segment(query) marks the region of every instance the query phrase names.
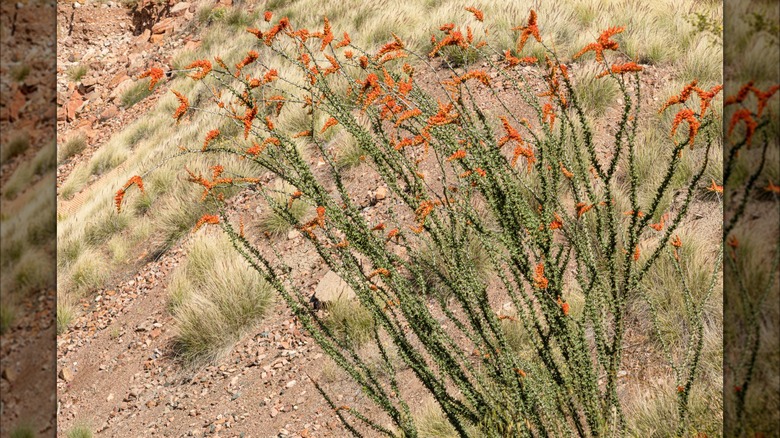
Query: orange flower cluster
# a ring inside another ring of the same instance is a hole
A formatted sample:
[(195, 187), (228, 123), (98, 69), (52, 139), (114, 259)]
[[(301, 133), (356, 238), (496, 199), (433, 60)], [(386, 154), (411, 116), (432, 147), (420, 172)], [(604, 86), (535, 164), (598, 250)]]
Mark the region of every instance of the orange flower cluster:
[(775, 185), (772, 181), (768, 181), (768, 183), (764, 190), (771, 193), (780, 194), (780, 187), (779, 185)]
[(548, 287), (549, 281), (544, 274), (544, 263), (540, 263), (536, 265), (534, 279), (533, 278), (534, 287), (541, 289), (545, 289)]
[(516, 129), (511, 126), (507, 118), (503, 116), (499, 116), (504, 130), (505, 130), (506, 134), (505, 136), (500, 138), (498, 142), (498, 146), (501, 147), (511, 141), (514, 141), (521, 145), (525, 144), (519, 133)]
[(313, 34), (312, 33), (312, 37), (321, 39), (321, 44), (320, 51), (324, 51), (327, 46), (334, 40), (334, 36), (331, 29), (330, 23), (327, 17), (324, 17), (324, 27), (322, 32), (317, 32)]
[(545, 103), (542, 109), (542, 122), (545, 123), (549, 121), (550, 129), (553, 129), (554, 123), (556, 116), (552, 103)]
[(327, 119), (322, 128), (320, 131), (320, 134), (324, 133), (327, 129), (338, 124), (338, 121), (333, 117), (329, 117), (331, 118)]
[(554, 219), (551, 223), (550, 222), (549, 229), (558, 229), (562, 228), (563, 225), (562, 220), (558, 214), (554, 212)]
[(151, 78), (149, 86), (149, 90), (152, 90), (157, 83), (161, 80), (164, 75), (164, 72), (161, 68), (154, 67), (142, 73), (139, 77), (139, 79), (149, 77)]
[(566, 178), (570, 179), (575, 175), (565, 167), (562, 162), (559, 162), (561, 171)]
[(405, 111), (400, 114), (397, 118), (394, 126), (397, 128), (405, 121), (411, 118), (420, 116), (423, 112), (418, 108), (413, 109)]
[(443, 48), (449, 46), (457, 46), (463, 49), (467, 49), (470, 43), (463, 35), (461, 31), (455, 29), (454, 24), (446, 24), (439, 29), (444, 32), (446, 36), (442, 40), (438, 41), (436, 40), (435, 36), (431, 36), (431, 40), (434, 45), (433, 50), (427, 55), (432, 58)]
[(301, 226), (301, 230), (309, 235), (313, 239), (317, 239), (313, 232), (316, 227), (324, 228), (325, 224), (325, 216), (326, 210), (324, 206), (318, 206), (316, 209), (316, 216), (311, 220), (305, 224)]
[(564, 314), (564, 316), (567, 316), (569, 312), (569, 305), (568, 303), (563, 301), (560, 296), (557, 299), (557, 303), (560, 307), (562, 310)]
[(207, 148), (210, 142), (215, 139), (220, 135), (220, 130), (218, 129), (214, 129), (210, 131), (209, 131), (206, 136), (204, 142), (202, 150), (205, 151)]
[(273, 16), (273, 13), (270, 11), (265, 11), (264, 16), (264, 21), (266, 22), (270, 22)]
[(680, 235), (675, 235), (675, 238), (670, 242), (671, 244), (674, 248), (674, 255), (675, 259), (679, 261), (679, 256), (678, 249), (682, 247), (682, 242), (679, 236)]
[(577, 59), (584, 54), (592, 50), (595, 53), (597, 61), (603, 61), (603, 52), (606, 50), (618, 50), (619, 44), (610, 38), (619, 33), (623, 32), (626, 28), (622, 27), (613, 27), (603, 31), (596, 42), (588, 44), (579, 52), (573, 56), (573, 59)]
[(634, 252), (632, 257), (633, 261), (638, 261), (640, 256), (640, 250), (638, 244), (635, 248)]
[(537, 62), (539, 60), (535, 57), (528, 57), (518, 58), (512, 55), (510, 51), (506, 50), (504, 53), (505, 57), (505, 60), (507, 64), (507, 68), (515, 66), (521, 64), (532, 64)]
[(665, 226), (665, 221), (666, 221), (668, 217), (668, 213), (665, 213), (661, 218), (659, 222), (657, 223), (652, 223), (648, 225), (653, 229), (657, 231), (661, 231)]
[(256, 34), (259, 38), (263, 37), (264, 43), (269, 47), (273, 42), (278, 33), (290, 27), (290, 23), (288, 17), (284, 17), (279, 20), (279, 22), (270, 29), (264, 34), (258, 31)]
[(515, 27), (511, 30), (516, 31), (521, 31), (521, 35), (517, 44), (517, 48), (516, 52), (519, 54), (521, 52), (529, 37), (532, 36), (539, 42), (541, 42), (541, 38), (537, 24), (537, 15), (535, 11), (531, 9), (529, 16), (526, 26)]
[(575, 207), (576, 207), (577, 216), (578, 218), (594, 207), (594, 204), (587, 204), (583, 202), (578, 202), (580, 203), (577, 203)]
[(212, 65), (210, 61), (206, 60), (196, 60), (184, 68), (187, 69), (201, 68), (199, 72), (190, 74), (190, 77), (195, 80), (199, 80), (204, 78), (210, 73), (212, 69)]
[(134, 184), (138, 187), (142, 194), (145, 193), (144, 188), (143, 182), (140, 176), (136, 175), (128, 180), (122, 188), (118, 190), (114, 198), (115, 203), (117, 211), (117, 213), (121, 213), (121, 204), (127, 189)]
[(475, 19), (479, 21), (479, 22), (483, 22), (484, 18), (484, 15), (482, 11), (476, 8), (472, 7), (466, 7), (465, 10), (472, 13), (474, 15)]
[(671, 129), (671, 136), (674, 136), (679, 126), (683, 121), (687, 121), (689, 126), (689, 132), (688, 139), (690, 148), (692, 149), (694, 145), (694, 140), (699, 128), (700, 128), (701, 124), (698, 119), (697, 119), (693, 110), (685, 108), (678, 112), (673, 121)]
[(459, 118), (459, 113), (456, 111), (451, 113), (454, 107), (452, 103), (445, 105), (440, 101), (438, 102), (439, 108), (438, 113), (428, 119), (428, 123), (429, 127), (436, 126), (441, 126), (453, 123)]
[(722, 85), (716, 85), (708, 91), (702, 89), (697, 86), (698, 81), (694, 79), (691, 83), (685, 86), (679, 95), (672, 96), (660, 109), (659, 114), (672, 105), (685, 103), (694, 92), (700, 97), (700, 112), (699, 116), (703, 117), (705, 114), (715, 96), (723, 89)]
[(245, 116), (241, 119), (244, 126), (244, 138), (247, 139), (249, 134), (251, 130), (253, 121), (257, 115), (258, 111), (257, 105), (253, 105), (252, 107), (246, 109)]
[(189, 107), (189, 102), (186, 96), (180, 93), (175, 90), (171, 90), (175, 96), (176, 96), (180, 103), (179, 107), (178, 107), (172, 117), (176, 120), (177, 125), (180, 121), (180, 120), (185, 114)]
[(634, 62), (630, 62), (622, 64), (613, 64), (610, 70), (606, 70), (595, 77), (600, 78), (606, 76), (611, 73), (614, 74), (623, 74), (633, 72), (639, 72), (643, 70), (643, 68)]
[(527, 169), (530, 173), (533, 163), (536, 161), (533, 150), (530, 147), (528, 148), (519, 145), (514, 148), (513, 157), (510, 164), (514, 167), (521, 156), (525, 157), (527, 162)]
[(625, 215), (630, 216), (644, 217), (644, 213), (642, 211), (638, 211), (630, 210), (622, 213)]
[(193, 231), (197, 231), (201, 226), (207, 223), (210, 224), (219, 224), (220, 221), (218, 216), (215, 215), (205, 214), (198, 220), (195, 226)]
[(467, 154), (465, 150), (457, 150), (457, 151), (447, 158), (447, 161), (459, 160), (465, 158)]
[(246, 66), (252, 63), (257, 60), (259, 57), (258, 51), (250, 50), (243, 60), (236, 64), (236, 68), (237, 70), (235, 74), (236, 78), (240, 75), (240, 71)]
[(370, 279), (376, 276), (376, 275), (380, 275), (385, 277), (389, 277), (390, 275), (390, 271), (384, 268), (380, 268), (373, 271), (369, 274), (367, 278)]
[[(334, 46), (336, 49), (348, 46), (350, 43), (351, 45), (351, 40), (347, 32), (344, 32), (342, 40), (340, 41), (336, 44)], [(348, 52), (344, 52), (346, 57), (347, 53)], [(348, 58), (352, 56), (347, 56)]]
[(714, 179), (713, 178), (711, 185), (706, 189), (712, 192), (723, 194), (723, 187), (722, 185), (718, 185)]
[(255, 184), (260, 182), (260, 178), (251, 178), (247, 177), (243, 178), (217, 178), (222, 173), (221, 166), (218, 166), (214, 171), (215, 176), (213, 180), (209, 181), (200, 174), (196, 175), (185, 166), (185, 171), (189, 174), (188, 181), (196, 183), (204, 187), (204, 191), (200, 200), (203, 201), (212, 189), (220, 185), (229, 185), (238, 182), (246, 182)]
[(724, 106), (726, 106), (738, 103), (742, 103), (751, 91), (758, 100), (757, 109), (757, 116), (760, 117), (767, 104), (768, 100), (780, 89), (780, 85), (776, 85), (772, 86), (763, 92), (756, 88), (752, 80), (741, 87), (737, 94), (729, 97), (724, 101)]
[(744, 108), (734, 112), (729, 125), (728, 134), (730, 136), (737, 124), (741, 121), (745, 123), (745, 139), (747, 147), (751, 146), (752, 138), (758, 126), (758, 122), (754, 118), (749, 109)]

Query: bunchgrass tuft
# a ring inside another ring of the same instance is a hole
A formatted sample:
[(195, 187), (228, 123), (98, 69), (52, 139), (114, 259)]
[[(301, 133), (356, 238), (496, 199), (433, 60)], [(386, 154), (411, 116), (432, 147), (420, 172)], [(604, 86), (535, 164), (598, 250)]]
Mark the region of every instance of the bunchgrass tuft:
[(223, 236), (201, 234), (190, 246), (186, 261), (175, 273), (169, 286), (171, 299), (169, 306), (176, 322), (177, 332), (174, 342), (176, 354), (186, 365), (198, 365), (216, 361), (225, 353), (265, 314), (273, 299), (272, 288), (242, 260), (231, 256), (233, 249), (229, 241)]
[(71, 157), (80, 153), (86, 148), (87, 144), (85, 135), (81, 134), (79, 135), (75, 135), (68, 139), (63, 143), (59, 146), (58, 153), (58, 162), (62, 162), (66, 160)]
[(340, 298), (336, 300), (328, 303), (327, 308), (328, 315), (325, 319), (325, 325), (335, 337), (355, 347), (359, 347), (364, 344), (373, 337), (374, 324), (375, 324), (372, 314), (357, 301)]
[(153, 93), (149, 88), (150, 80), (140, 80), (131, 85), (122, 95), (120, 100), (123, 107), (125, 108), (129, 108), (138, 103)]
[(2, 161), (6, 161), (26, 152), (30, 145), (29, 135), (26, 133), (15, 133), (7, 143), (3, 144), (2, 153), (0, 154), (0, 158)]
[(88, 70), (88, 66), (81, 64), (77, 64), (77, 65), (70, 67), (67, 71), (68, 76), (71, 81), (75, 82), (79, 82), (86, 74)]
[(288, 184), (277, 184), (276, 189), (272, 195), (272, 201), (277, 204), (282, 211), (275, 211), (270, 205), (260, 219), (259, 226), (260, 231), (269, 233), (274, 236), (281, 236), (293, 228), (288, 215), (297, 223), (300, 223), (308, 214), (311, 208), (306, 202), (300, 199), (295, 199), (290, 203), (291, 198), (296, 189)]

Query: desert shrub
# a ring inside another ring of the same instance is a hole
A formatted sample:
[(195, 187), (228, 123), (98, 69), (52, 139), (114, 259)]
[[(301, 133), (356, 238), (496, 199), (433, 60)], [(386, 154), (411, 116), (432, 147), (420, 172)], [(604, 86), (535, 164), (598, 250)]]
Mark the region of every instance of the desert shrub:
[[(435, 37), (429, 58), (450, 47), (475, 50), (493, 72), (449, 68), (434, 94), (419, 82), (419, 70), (432, 65), (423, 61), (391, 71), (385, 65), (390, 59), (425, 58), (409, 51), (397, 36), (376, 53), (365, 53), (335, 37), (328, 23), (316, 33), (295, 32), (287, 20), (264, 24), (257, 37), (296, 74), (277, 80), (252, 52), (236, 68), (222, 65), (201, 79), (217, 85), (236, 79), (240, 85), (221, 88), (233, 99), (223, 105), (228, 118), (241, 118), (254, 144), (238, 150), (209, 144), (210, 134), (199, 152), (241, 156), (276, 175), (284, 184), (264, 184), (257, 174), (190, 177), (215, 204), (214, 212), (202, 216), (199, 223), (220, 226), (243, 259), (283, 298), (306, 330), (382, 413), (365, 414), (357, 407), (336, 406), (325, 387), (314, 381), (317, 388), (350, 431), (419, 436), (424, 426), (400, 392), (396, 364), (381, 352), (384, 375), (379, 377), (344, 329), (361, 310), (319, 312), (294, 280), (298, 274), (274, 243), (262, 246), (230, 215), (213, 188), (251, 182), (276, 217), (260, 229), (271, 235), (295, 227), (326, 265), (349, 284), (374, 327), (361, 317), (360, 330), (383, 353), (388, 338), (412, 373), (440, 407), (444, 425), (435, 425), (433, 433), (494, 436), (619, 436), (629, 431), (617, 374), (623, 360), (626, 322), (637, 316), (628, 300), (642, 296), (653, 316), (658, 316), (657, 293), (649, 294), (645, 283), (662, 259), (680, 276), (672, 292), (682, 297), (686, 311), (677, 322), (678, 342), (662, 344), (666, 365), (674, 369), (672, 427), (678, 435), (699, 427), (707, 413), (691, 415), (691, 394), (699, 371), (705, 336), (704, 309), (715, 289), (720, 260), (716, 255), (702, 290), (692, 291), (682, 269), (685, 255), (678, 232), (699, 189), (715, 142), (716, 113), (701, 106), (681, 107), (694, 94), (711, 104), (720, 90), (689, 84), (660, 109), (675, 115), (665, 154), (655, 160), (661, 176), (651, 184), (639, 180), (636, 164), (641, 66), (609, 58), (619, 45), (612, 38), (624, 29), (610, 27), (573, 58), (597, 57), (597, 63), (567, 67), (542, 43), (534, 12), (519, 30), (519, 42), (533, 41), (540, 67), (530, 73), (510, 68), (524, 61), (495, 48), (478, 34), (470, 42), (467, 30), (445, 25)], [(337, 126), (356, 139), (374, 173), (391, 194), (386, 223), (369, 222), (361, 195), (351, 192), (330, 152), (329, 127)], [(450, 300), (431, 300), (418, 292), (428, 287), (431, 267), (415, 256), (421, 241), (431, 246)], [(178, 292), (172, 307), (184, 329), (189, 321), (218, 321), (218, 306), (205, 306), (202, 317), (190, 317), (189, 292)], [(496, 124), (470, 98), (479, 88), (493, 93), (504, 112)], [(617, 123), (606, 142), (594, 138), (595, 124), (618, 97)], [(513, 112), (493, 84), (498, 78), (521, 97), (528, 116)], [(679, 180), (679, 193), (671, 206), (672, 181), (681, 171), (681, 160), (695, 144), (698, 158)], [(221, 328), (200, 326), (185, 351), (199, 351)], [(280, 100), (286, 108), (304, 101), (306, 112), (269, 111), (261, 117), (259, 108), (276, 108)], [(330, 86), (329, 75), (342, 75), (351, 86), (338, 94)], [(315, 207), (298, 215), (291, 212), (297, 202)], [(301, 136), (310, 144), (312, 161), (300, 148)], [(512, 344), (521, 338), (529, 345), (520, 355)], [(662, 327), (654, 317), (649, 328), (658, 334)], [(178, 116), (191, 110), (183, 98)], [(174, 286), (183, 290), (191, 280), (187, 277)], [(510, 313), (518, 327), (505, 327)], [(369, 127), (359, 122), (357, 113), (370, 120)], [(496, 302), (507, 303), (509, 312), (496, 308)], [(533, 75), (541, 94), (525, 75)]]
[(57, 305), (56, 316), (56, 327), (58, 335), (66, 332), (71, 322), (74, 317), (74, 310), (70, 304), (64, 303), (58, 301)]
[(84, 425), (77, 425), (70, 429), (67, 433), (67, 438), (92, 438), (93, 434), (91, 430), (88, 426)]
[(372, 314), (357, 302), (345, 299), (339, 299), (329, 303), (327, 309), (328, 315), (325, 319), (325, 325), (335, 337), (343, 342), (355, 347), (359, 347), (363, 345), (373, 337), (374, 321)]

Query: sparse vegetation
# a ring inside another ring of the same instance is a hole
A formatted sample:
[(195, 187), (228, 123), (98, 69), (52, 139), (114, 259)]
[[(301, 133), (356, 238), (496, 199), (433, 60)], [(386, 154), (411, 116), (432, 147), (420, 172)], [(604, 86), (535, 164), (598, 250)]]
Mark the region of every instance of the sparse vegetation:
[(34, 430), (30, 426), (26, 425), (19, 425), (14, 428), (10, 435), (10, 438), (36, 438), (37, 436)]
[(19, 64), (11, 69), (11, 76), (14, 80), (18, 82), (22, 82), (26, 79), (29, 74), (31, 70), (30, 66), (26, 64)]
[(70, 429), (67, 433), (67, 438), (92, 438), (93, 434), (91, 430), (88, 426), (84, 425), (78, 425)]
[(2, 300), (0, 303), (0, 335), (5, 334), (13, 324), (15, 320), (15, 307), (7, 300)]
[(88, 66), (82, 64), (78, 64), (69, 68), (67, 72), (69, 79), (74, 82), (78, 82), (85, 76), (88, 71)]

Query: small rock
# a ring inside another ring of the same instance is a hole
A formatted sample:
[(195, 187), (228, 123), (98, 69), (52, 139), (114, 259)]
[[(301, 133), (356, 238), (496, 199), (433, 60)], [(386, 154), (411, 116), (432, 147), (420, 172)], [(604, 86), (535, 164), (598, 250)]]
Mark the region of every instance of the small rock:
[(118, 114), (118, 109), (115, 105), (111, 105), (104, 110), (103, 110), (99, 116), (99, 121), (104, 122), (113, 118), (117, 116)]
[(297, 384), (297, 381), (295, 380), (291, 380), (286, 384), (286, 388), (289, 389), (293, 387)]
[(3, 378), (10, 383), (13, 383), (16, 379), (16, 371), (11, 368), (4, 368), (2, 372), (2, 378)]
[(297, 230), (295, 230), (293, 229), (287, 233), (287, 239), (290, 240), (294, 240), (300, 237), (301, 237), (301, 233)]
[(68, 367), (63, 367), (59, 373), (59, 377), (66, 382), (70, 382), (72, 381), (74, 376), (72, 370)]
[(335, 301), (339, 299), (354, 299), (356, 295), (351, 287), (333, 271), (331, 270), (320, 280), (312, 297), (316, 308), (324, 304)]
[(74, 2), (73, 4), (73, 8), (76, 9), (80, 8), (81, 6), (82, 5), (78, 2)]
[(382, 200), (386, 198), (387, 194), (387, 189), (384, 187), (380, 187), (378, 188), (377, 188), (374, 195), (376, 200)]
[(179, 2), (171, 8), (169, 12), (171, 16), (176, 17), (183, 15), (186, 11), (187, 12), (190, 6), (191, 5), (187, 2)]

